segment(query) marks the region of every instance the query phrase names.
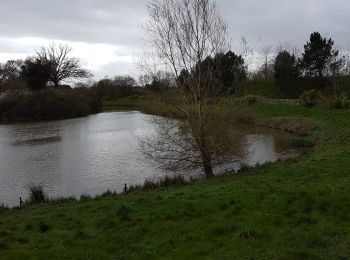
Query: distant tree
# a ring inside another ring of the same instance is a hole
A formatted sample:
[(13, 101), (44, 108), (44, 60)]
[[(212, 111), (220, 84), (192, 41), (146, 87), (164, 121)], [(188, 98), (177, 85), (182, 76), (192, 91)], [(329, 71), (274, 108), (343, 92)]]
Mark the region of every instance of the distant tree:
[(120, 87), (132, 87), (136, 86), (137, 83), (135, 79), (132, 77), (128, 75), (124, 75), (126, 76), (116, 76), (113, 81), (115, 86)]
[(299, 76), (299, 68), (298, 66), (296, 57), (292, 54), (291, 54), (287, 51), (283, 51), (279, 52), (275, 60), (274, 67), (274, 76), (277, 84), (282, 94), (286, 97), (288, 97), (293, 91), (293, 89), (291, 89), (295, 83)]
[(133, 94), (133, 89), (136, 85), (136, 80), (133, 78), (129, 76), (117, 76), (112, 79), (108, 78), (105, 78), (97, 82), (94, 86), (97, 90), (97, 92), (100, 98), (108, 99), (109, 100), (113, 100), (119, 98), (128, 96), (132, 94)]
[(26, 59), (21, 67), (21, 77), (26, 81), (28, 88), (29, 88), (34, 91), (40, 90), (46, 88), (50, 78), (50, 66), (47, 61), (41, 59), (35, 58), (31, 57), (33, 58), (28, 58)]
[(26, 87), (25, 81), (21, 78), (21, 72), (22, 68), (21, 67), (23, 64), (23, 60), (9, 60), (4, 64), (0, 64), (0, 86), (3, 90), (8, 89), (14, 90), (15, 89), (25, 89)]
[(220, 53), (213, 57), (208, 57), (202, 62), (202, 66), (204, 70), (208, 70), (213, 72), (206, 77), (210, 77), (211, 82), (212, 94), (222, 94), (220, 95), (230, 94), (234, 93), (237, 88), (238, 83), (243, 80), (247, 79), (247, 67), (242, 56), (237, 56), (233, 51), (229, 51), (226, 53)]
[(337, 58), (339, 54), (339, 51), (333, 48), (335, 42), (331, 38), (327, 39), (328, 38), (323, 38), (319, 32), (315, 32), (310, 35), (310, 40), (304, 47), (304, 52), (300, 61), (300, 66), (304, 69), (304, 73), (309, 76), (317, 76), (321, 78), (330, 70), (330, 66)]
[(158, 72), (154, 73), (149, 77), (144, 77), (143, 79), (145, 82), (148, 81), (145, 86), (147, 88), (155, 92), (159, 92), (159, 93), (169, 89), (170, 88), (175, 86), (176, 82), (174, 74), (170, 72), (166, 71), (156, 71)]
[(350, 45), (348, 45), (346, 50), (344, 52), (344, 74), (348, 76), (350, 76)]
[(269, 62), (266, 67), (266, 64), (261, 65), (257, 70), (252, 72), (251, 77), (252, 79), (263, 80), (272, 80), (274, 77), (274, 62)]
[(274, 53), (272, 48), (269, 44), (268, 46), (264, 46), (259, 52), (259, 56), (263, 63), (260, 68), (260, 74), (262, 74), (264, 79), (266, 80), (271, 79), (273, 75), (273, 70), (272, 72)]
[(297, 79), (299, 76), (299, 70), (296, 57), (292, 54), (286, 51), (282, 51), (280, 52), (279, 52), (276, 58), (274, 65), (274, 75), (276, 80), (282, 82), (286, 82), (288, 81)]
[(215, 62), (220, 65), (217, 70), (217, 77), (220, 82), (221, 87), (220, 92), (222, 94), (232, 94), (236, 89), (238, 83), (242, 81), (247, 79), (247, 67), (244, 60), (242, 56), (238, 55), (231, 51), (230, 51), (223, 55), (219, 55), (214, 59), (218, 60)]
[(0, 82), (12, 81), (17, 79), (20, 77), (21, 69), (23, 62), (22, 60), (9, 60), (4, 64), (0, 64)]
[(190, 86), (186, 85), (190, 83), (190, 78), (191, 76), (189, 71), (185, 69), (182, 69), (179, 74), (176, 80), (177, 84), (175, 85), (179, 86), (183, 86), (181, 87), (185, 90), (183, 91), (186, 92), (189, 90)]
[(40, 51), (37, 52), (37, 59), (42, 61), (40, 62), (49, 66), (50, 66), (49, 81), (53, 83), (55, 87), (58, 87), (61, 81), (65, 80), (74, 79), (81, 79), (90, 77), (92, 75), (85, 69), (81, 68), (80, 62), (78, 58), (72, 57), (69, 56), (73, 49), (68, 46), (60, 44), (60, 45), (51, 44), (47, 47), (42, 47)]

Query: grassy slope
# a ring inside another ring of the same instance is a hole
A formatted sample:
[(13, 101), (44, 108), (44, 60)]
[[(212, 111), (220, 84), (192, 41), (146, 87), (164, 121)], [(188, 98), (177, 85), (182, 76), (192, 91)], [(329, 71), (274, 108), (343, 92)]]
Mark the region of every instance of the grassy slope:
[(127, 195), (112, 196), (89, 201), (73, 202), (64, 204), (31, 206), (23, 209), (0, 210), (0, 259), (33, 257), (44, 258), (108, 259), (129, 258), (135, 259), (174, 258), (184, 259), (193, 258), (288, 259), (301, 259), (305, 258), (350, 259), (350, 172), (350, 111), (339, 110), (308, 109), (297, 107), (264, 105), (254, 108), (262, 117), (289, 116), (304, 116), (314, 119), (320, 127), (318, 136), (324, 140), (324, 146), (316, 153), (299, 160), (294, 160), (266, 165), (260, 168), (251, 170), (244, 176), (234, 176), (218, 177), (209, 181), (197, 183), (178, 189), (166, 189), (150, 192), (140, 192)]

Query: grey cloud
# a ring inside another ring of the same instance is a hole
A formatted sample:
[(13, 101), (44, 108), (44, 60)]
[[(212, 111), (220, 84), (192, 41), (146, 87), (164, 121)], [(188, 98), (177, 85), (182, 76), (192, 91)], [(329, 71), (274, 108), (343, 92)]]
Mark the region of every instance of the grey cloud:
[(346, 26), (350, 23), (350, 1), (346, 0), (336, 0), (332, 1), (326, 0), (272, 0), (264, 1), (254, 0), (236, 1), (218, 0), (217, 2), (230, 27), (234, 40), (236, 40), (242, 35), (247, 36), (248, 39), (255, 40), (262, 36), (262, 44), (271, 44), (275, 45), (281, 42), (289, 42), (301, 46), (307, 41), (311, 32), (315, 31), (319, 31), (332, 37), (340, 44), (350, 41)]
[(35, 37), (74, 41), (80, 41), (92, 43), (106, 43), (120, 45), (138, 45), (140, 39), (138, 29), (145, 16), (144, 4), (139, 1), (130, 2), (126, 1), (66, 0), (57, 1), (35, 0), (14, 0), (1, 2), (0, 21), (0, 30), (8, 37)]
[[(62, 0), (58, 1), (38, 0), (1, 0), (0, 19), (0, 53), (19, 53), (32, 52), (28, 46), (13, 45), (10, 41), (3, 40), (24, 37), (33, 37), (54, 40), (61, 40), (71, 42), (84, 42), (90, 44), (107, 44), (121, 47), (120, 55), (133, 55), (140, 52), (143, 46), (141, 30), (141, 25), (147, 17), (146, 6), (147, 0)], [(338, 45), (344, 45), (350, 41), (349, 36), (348, 24), (350, 24), (350, 0), (344, 0), (245, 0), (217, 0), (217, 4), (228, 23), (233, 40), (236, 46), (241, 36), (245, 36), (253, 46), (271, 45), (275, 46), (286, 42), (302, 47), (307, 40), (311, 32), (318, 31), (333, 38)], [(103, 74), (102, 68), (107, 73), (116, 74), (131, 70), (132, 64), (123, 62), (113, 62), (98, 69), (97, 75)]]

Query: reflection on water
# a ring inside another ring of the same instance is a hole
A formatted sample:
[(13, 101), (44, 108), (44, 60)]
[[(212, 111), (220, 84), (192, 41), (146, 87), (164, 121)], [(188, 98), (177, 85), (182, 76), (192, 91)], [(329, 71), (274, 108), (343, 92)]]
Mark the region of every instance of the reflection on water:
[(230, 135), (234, 141), (232, 145), (235, 147), (231, 153), (232, 161), (230, 162), (215, 168), (215, 173), (219, 174), (227, 170), (238, 170), (244, 166), (250, 166), (250, 167), (280, 160), (289, 159), (287, 158), (298, 156), (299, 151), (290, 147), (289, 142), (290, 137), (287, 133), (280, 131), (259, 127), (240, 124), (231, 125)]
[(28, 145), (30, 146), (41, 145), (57, 142), (59, 142), (61, 141), (61, 137), (59, 136), (51, 136), (49, 137), (44, 137), (32, 139), (26, 140), (16, 140), (13, 145), (15, 146)]
[[(133, 184), (139, 184), (145, 180), (160, 176), (164, 173), (149, 161), (145, 159), (138, 148), (138, 141), (136, 136), (152, 136), (155, 132), (155, 126), (148, 120), (150, 116), (137, 112), (118, 112), (114, 113), (104, 113), (84, 118), (60, 121), (7, 125), (0, 126), (0, 201), (10, 206), (18, 205), (18, 197), (26, 197), (29, 185), (39, 184), (44, 185), (45, 189), (50, 196), (77, 196), (84, 194), (96, 195), (108, 190), (122, 191), (124, 183)], [(225, 168), (238, 168), (241, 163), (252, 165), (272, 161), (290, 156), (293, 152), (288, 147), (288, 135), (279, 132), (249, 127), (234, 126), (232, 134), (238, 133), (242, 136), (232, 165), (226, 165)]]

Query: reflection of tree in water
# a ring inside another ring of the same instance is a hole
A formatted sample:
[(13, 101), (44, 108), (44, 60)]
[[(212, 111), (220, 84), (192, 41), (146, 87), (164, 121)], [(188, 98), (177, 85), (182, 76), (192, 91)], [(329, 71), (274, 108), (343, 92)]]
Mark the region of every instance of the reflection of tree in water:
[(229, 127), (226, 125), (217, 121), (207, 121), (205, 129), (200, 129), (194, 121), (190, 122), (183, 122), (170, 119), (154, 117), (152, 120), (156, 127), (156, 134), (149, 138), (140, 139), (140, 146), (142, 151), (146, 157), (158, 163), (165, 170), (176, 172), (202, 169), (207, 177), (211, 177), (212, 171), (208, 176), (207, 167), (213, 167), (232, 162), (234, 157), (233, 154), (238, 153), (236, 149), (241, 139), (241, 132), (237, 135), (232, 135), (232, 131), (228, 131)]
[[(191, 170), (201, 170), (206, 173), (205, 164), (210, 163), (213, 168), (213, 172), (220, 174), (226, 171), (237, 170), (244, 166), (253, 166), (291, 157), (297, 155), (296, 151), (288, 148), (289, 135), (283, 132), (239, 124), (233, 124), (216, 120), (206, 121), (205, 135), (200, 135), (200, 129), (193, 123), (163, 118), (155, 117), (151, 120), (156, 127), (156, 134), (149, 138), (145, 138), (140, 140), (142, 151), (148, 159), (155, 161), (162, 169), (169, 171), (190, 173)], [(211, 159), (206, 162), (203, 159)], [(202, 155), (204, 150), (205, 156)]]

